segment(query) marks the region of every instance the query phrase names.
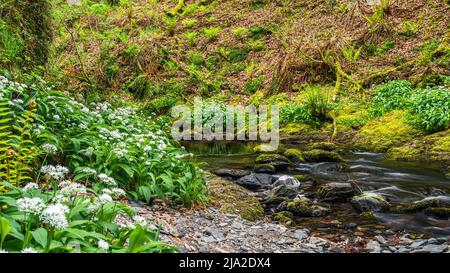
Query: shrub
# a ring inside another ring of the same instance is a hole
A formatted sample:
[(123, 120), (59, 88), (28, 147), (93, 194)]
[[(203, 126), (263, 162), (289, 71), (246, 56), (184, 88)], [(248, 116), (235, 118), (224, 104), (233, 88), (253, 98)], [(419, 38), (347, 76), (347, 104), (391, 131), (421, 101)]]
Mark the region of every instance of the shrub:
[(370, 112), (372, 116), (381, 116), (388, 112), (392, 110), (401, 109), (407, 108), (410, 103), (410, 97), (413, 92), (413, 89), (411, 83), (407, 81), (392, 81), (388, 83), (377, 87), (373, 90), (374, 96), (372, 99), (372, 106)]
[(450, 125), (450, 90), (442, 88), (430, 88), (428, 89), (421, 90), (411, 95), (411, 111), (410, 109), (411, 116), (409, 119), (412, 124), (425, 131), (432, 132), (448, 129)]

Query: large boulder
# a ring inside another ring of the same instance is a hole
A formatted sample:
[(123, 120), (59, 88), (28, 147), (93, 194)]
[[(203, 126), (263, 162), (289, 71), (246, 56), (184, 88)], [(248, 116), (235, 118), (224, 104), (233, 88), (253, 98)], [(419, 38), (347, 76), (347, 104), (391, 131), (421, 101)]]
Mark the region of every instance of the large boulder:
[(306, 162), (344, 162), (344, 160), (337, 152), (331, 151), (327, 151), (318, 149), (314, 149), (312, 150), (303, 152), (303, 156)]
[(360, 195), (354, 196), (351, 200), (352, 205), (360, 212), (369, 211), (377, 212), (382, 211), (389, 209), (390, 205), (384, 198), (382, 195), (375, 193), (369, 192), (367, 192)]
[(251, 172), (247, 170), (231, 169), (216, 169), (218, 170), (214, 170), (213, 173), (221, 177), (226, 178), (232, 180), (238, 179), (240, 178), (248, 175), (252, 173)]
[(267, 174), (257, 173), (251, 173), (251, 174), (240, 178), (234, 182), (246, 188), (251, 190), (256, 191), (262, 190), (269, 187), (272, 183), (272, 179), (271, 175)]
[(256, 158), (255, 162), (258, 164), (268, 164), (272, 165), (275, 169), (277, 171), (281, 171), (287, 169), (290, 165), (290, 163), (288, 159), (284, 156), (276, 154), (262, 154)]
[(352, 197), (357, 193), (356, 191), (351, 184), (352, 183), (348, 183), (332, 182), (334, 183), (329, 183), (321, 186), (317, 191), (318, 196), (321, 201), (334, 202), (344, 202), (351, 198)]

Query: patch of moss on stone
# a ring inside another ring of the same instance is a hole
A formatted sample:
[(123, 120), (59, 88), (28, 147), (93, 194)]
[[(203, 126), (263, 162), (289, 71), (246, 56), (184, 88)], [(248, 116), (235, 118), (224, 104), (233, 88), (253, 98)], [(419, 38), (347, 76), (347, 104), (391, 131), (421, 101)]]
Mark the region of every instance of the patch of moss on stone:
[(424, 212), (429, 215), (433, 216), (439, 219), (449, 219), (450, 217), (450, 208), (444, 207), (430, 207), (432, 208), (427, 208)]
[(302, 155), (302, 152), (298, 149), (291, 148), (286, 150), (283, 155), (287, 158), (293, 162), (304, 162), (304, 159)]
[(276, 154), (262, 154), (257, 157), (255, 161), (258, 164), (264, 164), (274, 162), (289, 162), (289, 160), (284, 156)]
[(294, 179), (295, 178), (300, 182), (312, 181), (315, 182), (314, 178), (313, 178), (309, 175), (293, 175)]
[(385, 154), (385, 158), (394, 160), (403, 161), (415, 161), (420, 159), (421, 157), (421, 151), (416, 148), (414, 148), (406, 146), (401, 146), (403, 147), (394, 147), (388, 150), (389, 151)]
[(367, 211), (363, 212), (359, 215), (362, 217), (369, 219), (375, 219), (374, 213), (371, 211)]
[(306, 162), (344, 162), (344, 160), (337, 152), (314, 149), (315, 150), (307, 151), (303, 152), (303, 156)]
[(274, 174), (275, 172), (275, 167), (269, 164), (256, 164), (253, 169), (254, 169), (254, 172), (259, 173), (265, 173)]
[(273, 216), (273, 220), (281, 223), (287, 225), (285, 224), (289, 224), (293, 222), (294, 215), (290, 212), (286, 211), (282, 211), (282, 212), (277, 213)]
[(330, 142), (315, 142), (317, 143), (312, 143), (308, 145), (307, 144), (307, 149), (310, 150), (319, 149), (317, 150), (333, 151), (337, 149), (337, 147), (334, 143)]
[(354, 139), (355, 145), (358, 149), (368, 150), (376, 152), (386, 152), (390, 147), (399, 146), (403, 143), (410, 141), (421, 134), (421, 132), (415, 129), (410, 125), (404, 122), (405, 112), (397, 110), (391, 112), (384, 116), (373, 120), (367, 123), (357, 134)]
[(245, 219), (252, 221), (259, 220), (264, 217), (264, 211), (258, 199), (248, 190), (232, 182), (216, 176), (212, 175), (207, 177), (208, 183), (207, 182), (209, 204), (219, 209), (221, 212), (239, 215)]
[(307, 200), (295, 200), (293, 201), (288, 203), (286, 208), (290, 212), (297, 216), (316, 217), (324, 216), (329, 213), (329, 209), (324, 208), (314, 204), (311, 201)]
[(430, 151), (431, 155), (434, 160), (450, 160), (450, 130), (446, 130), (448, 131), (442, 133), (440, 138), (436, 140), (432, 146)]

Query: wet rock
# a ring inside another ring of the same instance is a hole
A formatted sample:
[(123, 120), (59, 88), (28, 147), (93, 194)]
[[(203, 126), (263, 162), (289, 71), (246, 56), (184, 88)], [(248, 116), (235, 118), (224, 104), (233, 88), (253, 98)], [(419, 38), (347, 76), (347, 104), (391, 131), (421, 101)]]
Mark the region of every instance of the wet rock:
[(368, 211), (372, 211), (376, 212), (383, 211), (387, 210), (390, 206), (390, 205), (384, 198), (384, 197), (379, 194), (368, 192), (367, 192), (357, 196), (354, 196), (351, 200), (352, 205), (360, 212)]
[(417, 240), (415, 241), (408, 246), (411, 248), (417, 248), (421, 246), (426, 243), (426, 240)]
[(374, 237), (378, 242), (382, 244), (386, 244), (387, 242), (387, 241), (383, 236), (379, 235), (378, 235)]
[(288, 149), (282, 154), (292, 162), (297, 163), (303, 162), (305, 161), (303, 157), (302, 152), (298, 149)]
[(251, 172), (246, 170), (230, 169), (217, 169), (219, 170), (214, 170), (213, 173), (221, 177), (222, 177), (233, 180), (238, 179), (240, 178), (248, 175), (252, 173)]
[(293, 189), (297, 190), (300, 186), (302, 184), (295, 178), (291, 176), (285, 175), (284, 175), (280, 177), (272, 184), (272, 187), (277, 187), (282, 185), (287, 187)]
[(275, 167), (273, 165), (267, 164), (256, 164), (253, 169), (255, 173), (263, 173), (274, 174), (275, 172)]
[(344, 162), (344, 160), (337, 152), (331, 151), (327, 151), (318, 149), (314, 149), (314, 150), (303, 152), (303, 156), (306, 162)]
[(281, 171), (287, 169), (290, 165), (290, 163), (288, 159), (284, 156), (276, 154), (263, 154), (259, 156), (258, 156), (255, 161), (258, 164), (268, 164), (272, 165), (275, 169), (277, 171)]
[(313, 150), (317, 149), (327, 151), (333, 151), (337, 149), (337, 147), (334, 143), (328, 142), (315, 142), (317, 143), (312, 143), (306, 146), (308, 147), (305, 147), (309, 150)]
[(318, 189), (317, 193), (319, 197), (320, 200), (330, 202), (344, 202), (355, 195), (356, 193), (355, 189), (353, 187), (350, 183), (346, 183), (334, 182), (333, 183), (329, 183), (322, 186)]
[(288, 203), (287, 206), (287, 211), (292, 212), (295, 216), (304, 217), (321, 217), (326, 215), (330, 213), (330, 211), (328, 208), (322, 207), (318, 205), (313, 204), (311, 201), (307, 200), (295, 200), (293, 201)]
[(414, 203), (405, 207), (399, 209), (400, 212), (420, 212), (430, 208), (450, 208), (450, 197), (448, 196), (431, 196), (433, 197), (428, 197)]
[(258, 173), (252, 173), (252, 174), (242, 177), (234, 182), (250, 190), (256, 191), (261, 190), (268, 187), (268, 186), (272, 184), (272, 179), (271, 175)]
[(450, 217), (450, 208), (444, 207), (431, 207), (424, 210), (425, 213), (439, 219), (449, 219)]

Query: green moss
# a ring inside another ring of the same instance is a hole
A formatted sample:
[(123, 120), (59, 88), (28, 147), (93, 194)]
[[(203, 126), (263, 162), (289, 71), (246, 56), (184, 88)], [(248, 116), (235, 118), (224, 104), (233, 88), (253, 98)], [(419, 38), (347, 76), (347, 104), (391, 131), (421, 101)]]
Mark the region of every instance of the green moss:
[(256, 164), (253, 169), (254, 169), (255, 172), (260, 173), (268, 173), (272, 174), (275, 173), (275, 167), (269, 164)]
[(385, 158), (390, 159), (402, 161), (413, 161), (418, 160), (421, 156), (421, 151), (416, 148), (409, 147), (405, 146), (401, 147), (394, 147), (388, 150), (387, 154), (386, 152)]
[(328, 142), (315, 142), (317, 143), (312, 143), (308, 145), (307, 144), (307, 149), (310, 150), (318, 149), (321, 150), (329, 151), (333, 151), (337, 149), (337, 147), (334, 143)]
[(440, 219), (449, 219), (450, 217), (450, 208), (444, 207), (430, 207), (432, 208), (428, 208), (424, 211), (425, 213), (433, 216)]
[(388, 114), (380, 118), (378, 118), (367, 123), (358, 133), (355, 137), (355, 146), (361, 149), (377, 152), (384, 152), (392, 147), (401, 145), (403, 143), (407, 142), (420, 135), (420, 132), (403, 121), (405, 114), (403, 111), (393, 111)]
[(250, 191), (230, 181), (212, 175), (208, 177), (208, 184), (207, 182), (209, 204), (217, 208), (222, 212), (239, 215), (245, 219), (252, 221), (259, 220), (264, 217), (264, 211), (258, 199), (252, 195)]
[(314, 149), (314, 150), (303, 152), (303, 156), (306, 162), (344, 162), (344, 159), (336, 152)]
[(289, 162), (289, 160), (284, 156), (276, 154), (262, 154), (257, 157), (255, 161), (258, 164), (263, 164), (273, 162)]
[(374, 214), (372, 211), (367, 211), (363, 212), (359, 215), (362, 217), (369, 219), (375, 219)]
[(290, 135), (298, 135), (304, 132), (307, 132), (311, 130), (312, 129), (310, 125), (304, 124), (292, 123), (288, 123), (287, 125), (280, 129), (280, 133), (284, 133)]
[(314, 179), (309, 175), (293, 175), (293, 177), (297, 179), (299, 182), (314, 181)]
[(431, 148), (431, 154), (434, 160), (450, 160), (450, 130), (447, 130), (445, 136), (443, 136), (436, 141), (435, 142)]
[(406, 212), (404, 213), (414, 212), (418, 212), (426, 210), (430, 208), (445, 207), (450, 207), (448, 206), (450, 205), (445, 202), (443, 202), (438, 199), (430, 199), (428, 200), (424, 200), (407, 206), (399, 209), (400, 212)]
[(292, 222), (293, 222), (294, 215), (291, 212), (285, 211), (277, 213), (273, 216), (273, 220), (279, 222), (283, 224), (288, 224)]
[(288, 211), (293, 213), (297, 215), (310, 215), (312, 212), (312, 204), (310, 201), (304, 200), (295, 200), (297, 201), (289, 202), (287, 205), (287, 207)]
[(304, 159), (302, 155), (302, 152), (298, 149), (290, 148), (292, 149), (288, 149), (284, 152), (284, 156), (290, 160), (294, 162), (304, 162)]

